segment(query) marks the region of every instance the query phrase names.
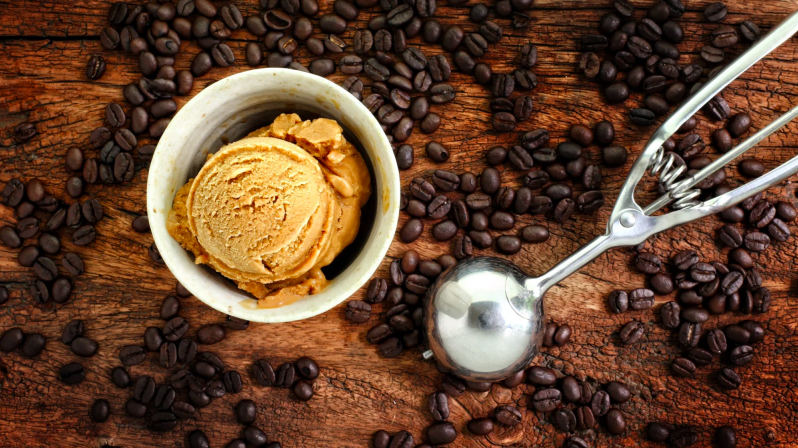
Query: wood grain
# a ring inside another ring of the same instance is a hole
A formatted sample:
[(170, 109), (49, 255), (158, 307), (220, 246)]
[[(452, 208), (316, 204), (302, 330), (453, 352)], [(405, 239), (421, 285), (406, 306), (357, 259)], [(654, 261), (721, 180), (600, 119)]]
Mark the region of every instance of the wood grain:
[[(0, 308), (0, 331), (16, 325), (47, 336), (47, 349), (34, 361), (13, 354), (0, 354), (0, 447), (185, 446), (188, 431), (203, 428), (214, 446), (222, 446), (242, 432), (231, 411), (241, 398), (253, 398), (259, 405), (257, 425), (286, 447), (366, 447), (373, 431), (408, 429), (419, 442), (431, 421), (425, 403), (442, 378), (433, 365), (421, 361), (419, 351), (409, 351), (394, 359), (384, 359), (365, 340), (365, 333), (380, 317), (358, 326), (344, 320), (342, 306), (316, 318), (290, 324), (252, 325), (246, 332), (231, 332), (221, 344), (209, 347), (246, 378), (244, 392), (219, 399), (165, 435), (148, 431), (144, 421), (124, 417), (124, 404), (133, 391), (116, 389), (107, 379), (121, 345), (140, 344), (145, 327), (162, 325), (157, 312), (163, 297), (174, 290), (174, 280), (166, 267), (155, 265), (146, 254), (152, 238), (134, 233), (129, 224), (145, 207), (146, 167), (142, 165), (131, 183), (108, 188), (89, 186), (87, 195), (103, 202), (107, 216), (97, 227), (99, 236), (93, 245), (80, 249), (66, 242), (64, 250), (79, 252), (86, 262), (88, 272), (76, 280), (72, 302), (56, 307), (37, 308), (26, 292), (35, 275), (16, 263), (17, 252), (0, 245), (0, 283), (9, 286), (12, 298)], [(549, 292), (546, 305), (553, 320), (572, 324), (574, 335), (566, 347), (544, 351), (535, 361), (596, 385), (619, 379), (632, 388), (633, 399), (622, 406), (630, 424), (625, 436), (610, 436), (604, 430), (583, 432), (592, 447), (654, 446), (643, 441), (647, 421), (702, 425), (700, 446), (710, 446), (711, 428), (729, 424), (738, 429), (739, 446), (794, 446), (798, 425), (798, 394), (794, 386), (798, 365), (795, 238), (754, 257), (775, 297), (769, 313), (752, 317), (766, 326), (766, 340), (756, 347), (756, 361), (739, 369), (744, 386), (735, 392), (722, 392), (710, 379), (720, 362), (701, 369), (695, 380), (675, 379), (669, 372), (670, 362), (678, 352), (673, 334), (661, 328), (653, 311), (610, 315), (604, 301), (610, 290), (641, 287), (645, 278), (631, 269), (629, 250), (612, 250)], [(121, 87), (137, 79), (135, 59), (119, 52), (104, 52), (109, 70), (99, 82), (88, 82), (83, 71), (90, 54), (102, 52), (98, 37), (111, 2), (86, 0), (1, 0), (0, 7), (0, 180), (39, 177), (58, 198), (65, 198), (63, 153), (71, 146), (88, 148), (88, 133), (102, 123), (107, 102), (123, 102)], [(528, 41), (538, 45), (540, 86), (532, 93), (536, 113), (512, 133), (498, 135), (490, 129), (489, 92), (458, 72), (451, 78), (459, 93), (454, 103), (433, 109), (445, 122), (432, 138), (453, 149), (447, 169), (478, 172), (483, 166), (482, 151), (495, 144), (512, 145), (522, 132), (540, 127), (549, 129), (553, 142), (561, 142), (571, 124), (612, 120), (618, 132), (618, 141), (637, 155), (651, 130), (629, 125), (626, 112), (642, 98), (635, 96), (622, 106), (604, 106), (597, 86), (577, 74), (578, 38), (594, 30), (601, 15), (609, 10), (609, 0), (537, 0), (532, 24), (528, 30), (511, 30), (506, 19), (499, 20), (507, 35), (485, 55), (496, 72), (509, 73), (517, 64), (519, 48)], [(724, 94), (734, 111), (749, 111), (756, 130), (795, 104), (798, 73), (795, 57), (798, 47), (794, 38), (732, 85)], [(550, 417), (524, 409), (524, 424), (483, 438), (464, 433), (467, 420), (487, 415), (497, 404), (526, 404), (525, 386), (512, 391), (497, 385), (489, 393), (468, 393), (452, 401), (452, 420), (461, 433), (456, 446), (559, 446), (565, 438), (545, 421)], [(630, 164), (618, 169), (602, 167), (608, 204), (593, 216), (578, 215), (563, 225), (525, 215), (520, 222), (545, 222), (553, 238), (509, 258), (532, 274), (540, 274), (601, 231)], [(250, 376), (252, 361), (265, 356), (275, 365), (305, 355), (315, 358), (322, 369), (312, 401), (301, 403), (287, 390), (260, 387)], [(711, 218), (654, 237), (649, 245), (663, 258), (680, 249), (696, 248), (706, 260), (726, 259), (714, 238), (720, 220)], [(87, 335), (100, 343), (100, 354), (81, 363), (89, 370), (85, 382), (67, 388), (56, 379), (59, 366), (77, 359), (59, 340), (63, 326), (76, 317), (86, 321)], [(796, 6), (787, 0), (732, 0), (725, 23), (735, 24), (749, 17), (764, 28), (772, 26)], [(701, 12), (709, 1), (689, 2), (688, 13), (680, 20), (687, 33), (680, 62), (694, 61), (711, 28), (702, 23)], [(798, 125), (792, 124), (753, 150), (771, 169), (796, 154)], [(224, 317), (192, 298), (184, 300), (181, 313), (190, 321), (193, 334), (200, 325), (223, 321)], [(439, 168), (424, 156), (423, 146), (431, 138), (416, 132), (409, 142), (415, 147), (417, 163), (401, 175), (404, 182)], [(634, 317), (646, 322), (645, 341), (630, 348), (619, 345), (618, 328)], [(457, 23), (472, 31), (467, 8), (438, 7), (438, 18), (446, 25)], [(428, 259), (450, 251), (449, 245), (435, 243), (428, 232), (412, 246)], [(89, 408), (96, 397), (111, 402), (112, 418), (102, 425), (90, 422)], [(35, 123), (40, 135), (26, 144), (15, 144), (12, 127), (26, 119)], [(168, 376), (151, 354), (146, 362), (129, 370), (134, 378), (148, 373), (161, 382)], [(195, 85), (194, 94), (209, 83), (248, 68), (241, 62), (235, 68), (214, 70)], [(768, 197), (795, 200), (795, 186), (790, 180), (768, 192)], [(231, 46), (242, 62), (244, 44), (255, 38), (241, 31), (234, 33)], [(390, 261), (409, 247), (395, 240), (378, 274), (384, 275)], [(185, 69), (198, 48), (185, 44), (176, 67)], [(710, 320), (709, 329), (748, 317), (728, 314)], [(706, 141), (717, 124), (700, 115), (699, 131)], [(14, 211), (0, 206), (0, 225), (15, 223)], [(515, 186), (522, 173), (506, 169), (502, 177)], [(257, 1), (238, 2), (245, 15), (256, 12)], [(428, 55), (442, 52), (412, 39), (411, 45), (420, 45)], [(363, 11), (358, 19), (362, 26), (375, 12)], [(600, 152), (590, 147), (588, 159), (598, 163)], [(350, 42), (355, 27), (350, 24), (346, 37)], [(331, 10), (332, 2), (323, 2), (322, 11)], [(310, 61), (302, 49), (299, 61)], [(659, 304), (674, 297), (658, 297)]]

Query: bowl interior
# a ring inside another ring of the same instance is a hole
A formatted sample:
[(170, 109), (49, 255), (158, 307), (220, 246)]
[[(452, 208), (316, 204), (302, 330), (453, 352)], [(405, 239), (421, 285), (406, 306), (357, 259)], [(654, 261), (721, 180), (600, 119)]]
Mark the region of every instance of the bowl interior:
[[(166, 263), (180, 282), (197, 297), (221, 312), (252, 321), (263, 322), (278, 322), (302, 319), (321, 313), (343, 301), (368, 280), (383, 258), (392, 239), (398, 216), (399, 187), (398, 172), (389, 144), (377, 122), (364, 106), (346, 91), (326, 79), (288, 69), (260, 69), (246, 72), (226, 78), (208, 87), (186, 104), (174, 118), (159, 143), (151, 164), (148, 179), (148, 213), (154, 239)], [(362, 154), (369, 168), (372, 180), (372, 194), (362, 213), (359, 233), (354, 242), (343, 251), (330, 266), (323, 269), (331, 283), (320, 293), (306, 297), (282, 308), (262, 309), (257, 307), (257, 301), (211, 268), (196, 265), (192, 254), (182, 249), (166, 230), (165, 223), (177, 190), (199, 172), (209, 154), (217, 152), (222, 146), (246, 136), (249, 132), (269, 124), (281, 113), (298, 113), (303, 120), (321, 117), (334, 119), (344, 128), (346, 137)]]

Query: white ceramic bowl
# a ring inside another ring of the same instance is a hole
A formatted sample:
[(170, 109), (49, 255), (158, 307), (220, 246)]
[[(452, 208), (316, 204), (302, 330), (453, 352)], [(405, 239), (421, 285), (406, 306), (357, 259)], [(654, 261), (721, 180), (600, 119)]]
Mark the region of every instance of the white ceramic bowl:
[[(200, 92), (177, 113), (160, 140), (150, 165), (147, 188), (147, 208), (152, 235), (163, 259), (177, 279), (195, 296), (218, 311), (254, 322), (282, 322), (303, 319), (323, 313), (348, 298), (370, 278), (384, 257), (393, 238), (398, 219), (400, 190), (398, 169), (389, 143), (376, 119), (357, 99), (336, 84), (321, 77), (293, 70), (268, 68), (243, 72), (218, 81)], [(208, 267), (195, 264), (193, 255), (182, 248), (166, 231), (166, 220), (177, 190), (199, 171), (209, 153), (214, 153), (225, 144), (239, 139), (251, 131), (271, 123), (271, 119), (284, 112), (297, 112), (304, 118), (312, 118), (314, 114), (336, 120), (345, 128), (348, 139), (358, 145), (372, 171), (372, 198), (365, 208), (359, 236), (353, 245), (359, 245), (360, 250), (348, 257), (348, 264), (321, 293), (307, 297), (284, 307), (272, 309), (259, 309), (254, 298)]]

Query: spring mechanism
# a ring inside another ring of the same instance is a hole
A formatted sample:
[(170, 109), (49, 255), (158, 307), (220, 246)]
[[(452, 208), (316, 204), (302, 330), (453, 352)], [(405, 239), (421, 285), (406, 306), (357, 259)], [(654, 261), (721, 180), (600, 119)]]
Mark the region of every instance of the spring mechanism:
[(652, 159), (649, 168), (651, 176), (659, 176), (659, 181), (662, 186), (669, 194), (674, 201), (670, 206), (675, 210), (683, 209), (701, 204), (694, 199), (702, 193), (697, 189), (686, 189), (691, 178), (687, 178), (677, 182), (677, 180), (688, 168), (683, 164), (676, 167), (676, 156), (673, 154), (666, 154), (664, 147), (659, 147)]

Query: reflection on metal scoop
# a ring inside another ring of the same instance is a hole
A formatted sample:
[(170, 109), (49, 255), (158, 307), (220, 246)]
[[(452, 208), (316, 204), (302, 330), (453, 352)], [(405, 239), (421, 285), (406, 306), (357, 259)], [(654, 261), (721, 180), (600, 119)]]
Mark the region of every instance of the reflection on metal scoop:
[[(679, 179), (685, 169), (674, 164), (674, 157), (665, 153), (662, 144), (685, 122), (732, 81), (798, 31), (798, 12), (795, 12), (708, 82), (657, 129), (632, 167), (610, 217), (605, 234), (596, 238), (538, 278), (529, 277), (510, 261), (486, 257), (465, 260), (441, 274), (429, 290), (425, 302), (425, 330), (429, 348), (423, 355), (428, 359), (434, 357), (445, 369), (462, 378), (477, 381), (498, 381), (526, 368), (538, 351), (542, 340), (545, 317), (542, 297), (547, 290), (610, 248), (635, 245), (660, 232), (721, 211), (780, 182), (798, 171), (798, 156), (753, 181), (717, 197), (703, 202), (696, 200), (699, 191), (694, 188), (698, 183), (798, 116), (797, 106), (695, 174)], [(647, 170), (657, 177), (668, 192), (643, 209), (634, 200), (634, 190)], [(655, 216), (655, 212), (669, 204), (677, 211)]]

